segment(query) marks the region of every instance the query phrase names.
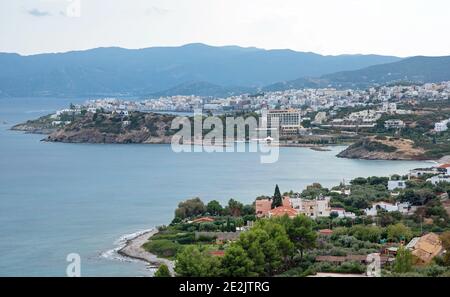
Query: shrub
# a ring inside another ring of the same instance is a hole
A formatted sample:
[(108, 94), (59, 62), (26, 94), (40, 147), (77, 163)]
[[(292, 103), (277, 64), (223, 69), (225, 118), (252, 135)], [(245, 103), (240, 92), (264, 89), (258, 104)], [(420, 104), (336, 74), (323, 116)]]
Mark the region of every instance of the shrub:
[(155, 272), (154, 277), (171, 277), (171, 274), (169, 270), (167, 265), (165, 264), (161, 264), (157, 271)]
[(162, 239), (160, 240), (151, 240), (144, 244), (143, 247), (148, 251), (158, 256), (165, 257), (173, 257), (178, 252), (180, 248), (180, 244), (172, 241), (170, 240)]

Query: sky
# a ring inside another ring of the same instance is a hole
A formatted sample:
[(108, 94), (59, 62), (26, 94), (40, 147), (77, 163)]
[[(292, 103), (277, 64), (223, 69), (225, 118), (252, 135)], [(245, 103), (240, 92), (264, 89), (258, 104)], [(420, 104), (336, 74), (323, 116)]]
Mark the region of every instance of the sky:
[(129, 48), (142, 48), (154, 46), (175, 46), (198, 42), (216, 46), (225, 45), (249, 46), (267, 49), (289, 49), (330, 55), (347, 54), (377, 54), (401, 56), (425, 55), (429, 56), (450, 55), (450, 16), (450, 1), (446, 0), (169, 0), (0, 0), (0, 52), (13, 52), (27, 55), (39, 53), (57, 52), (114, 46)]

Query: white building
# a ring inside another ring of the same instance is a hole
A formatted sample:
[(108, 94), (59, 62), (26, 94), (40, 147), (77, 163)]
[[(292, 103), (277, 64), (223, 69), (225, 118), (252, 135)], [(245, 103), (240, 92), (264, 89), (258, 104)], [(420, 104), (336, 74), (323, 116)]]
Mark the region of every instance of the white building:
[(442, 132), (447, 131), (448, 127), (447, 125), (448, 125), (449, 120), (445, 120), (440, 122), (435, 123), (435, 129), (434, 127), (435, 132)]
[(424, 175), (431, 174), (447, 173), (447, 169), (443, 169), (439, 167), (431, 167), (429, 168), (418, 168), (410, 170), (409, 175), (410, 178), (415, 177), (413, 178), (418, 178)]
[(397, 109), (397, 104), (395, 103), (383, 102), (382, 109), (383, 112), (390, 113), (396, 113)]
[(340, 208), (332, 208), (330, 212), (330, 214), (333, 213), (337, 214), (338, 218), (349, 218), (353, 219), (356, 218), (356, 214), (352, 212), (348, 212), (344, 210), (346, 209)]
[(309, 217), (314, 219), (318, 217), (329, 217), (331, 209), (330, 206), (330, 197), (319, 197), (315, 199), (291, 198), (290, 199), (291, 206), (300, 214), (303, 214)]
[(401, 120), (397, 119), (391, 119), (393, 120), (389, 120), (385, 121), (384, 125), (386, 129), (400, 129), (405, 127), (405, 123)]
[(285, 109), (283, 110), (270, 110), (267, 114), (267, 128), (271, 129), (272, 128), (276, 128), (280, 129), (280, 135), (296, 135), (301, 127), (301, 111), (294, 109)]
[(449, 174), (450, 172), (449, 173), (450, 164), (443, 164), (439, 166), (438, 165), (437, 170), (439, 170), (439, 172), (445, 174)]
[(450, 175), (446, 175), (440, 174), (442, 175), (437, 175), (432, 177), (428, 179), (427, 180), (427, 181), (433, 183), (431, 184), (435, 185), (441, 182), (449, 182), (450, 184)]
[(391, 191), (392, 191), (396, 189), (405, 189), (406, 187), (406, 182), (403, 180), (389, 180), (388, 183), (388, 190)]
[(364, 209), (367, 216), (376, 216), (378, 212), (378, 210), (384, 210), (388, 212), (391, 212), (398, 211), (404, 214), (408, 213), (411, 206), (408, 202), (400, 203), (393, 204), (385, 202), (376, 202), (378, 203), (373, 203), (371, 208)]

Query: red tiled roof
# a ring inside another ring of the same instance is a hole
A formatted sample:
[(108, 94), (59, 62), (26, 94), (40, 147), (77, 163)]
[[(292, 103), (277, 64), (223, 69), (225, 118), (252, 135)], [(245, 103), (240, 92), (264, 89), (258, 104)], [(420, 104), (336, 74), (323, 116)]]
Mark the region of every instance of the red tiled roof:
[(279, 216), (288, 215), (289, 217), (293, 217), (297, 216), (297, 211), (291, 207), (284, 206), (280, 206), (278, 207), (273, 209), (268, 213), (272, 216)]
[(192, 223), (209, 222), (213, 222), (214, 220), (213, 218), (207, 217), (202, 217), (200, 218), (199, 218), (192, 220)]
[(209, 253), (214, 256), (224, 256), (225, 252), (226, 251), (220, 250), (216, 250), (218, 251), (210, 251)]
[(333, 230), (329, 229), (322, 229), (318, 231), (320, 234), (325, 235), (331, 235), (333, 232)]

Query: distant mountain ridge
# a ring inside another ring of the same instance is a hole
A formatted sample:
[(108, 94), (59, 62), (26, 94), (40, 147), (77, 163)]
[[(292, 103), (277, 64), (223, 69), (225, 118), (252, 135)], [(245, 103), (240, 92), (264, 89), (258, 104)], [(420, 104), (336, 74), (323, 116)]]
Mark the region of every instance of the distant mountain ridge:
[(406, 58), (400, 61), (370, 66), (359, 70), (347, 71), (333, 73), (323, 75), (317, 78), (306, 77), (300, 78), (294, 80), (281, 82), (267, 86), (262, 90), (269, 91), (274, 91), (301, 88), (317, 88), (324, 87), (347, 88), (364, 88), (375, 85), (380, 85), (405, 81), (419, 83), (450, 81), (450, 56), (435, 57), (415, 56), (417, 57)]
[(338, 72), (355, 70), (379, 64), (401, 61), (399, 57), (371, 55), (353, 55), (325, 56), (313, 53), (299, 52), (288, 50), (269, 50), (231, 46), (215, 47), (202, 44), (189, 44), (178, 47), (154, 47), (141, 49), (101, 48), (63, 53), (23, 56), (16, 54), (0, 53), (0, 97), (39, 96), (118, 96), (122, 95), (143, 96), (174, 95), (178, 92), (187, 94), (216, 95), (233, 94), (252, 91), (282, 81), (290, 81), (300, 77), (319, 77), (323, 75)]

